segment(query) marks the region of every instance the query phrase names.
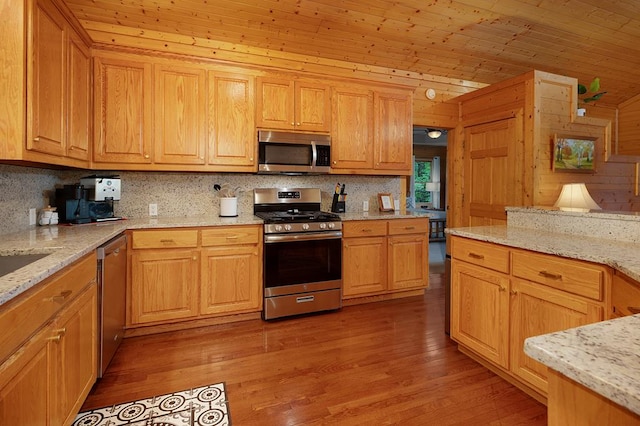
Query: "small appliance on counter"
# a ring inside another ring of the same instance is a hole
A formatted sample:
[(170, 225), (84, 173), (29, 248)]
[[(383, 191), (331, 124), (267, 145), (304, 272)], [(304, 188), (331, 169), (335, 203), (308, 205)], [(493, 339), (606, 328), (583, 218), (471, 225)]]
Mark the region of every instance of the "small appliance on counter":
[(113, 201), (120, 200), (121, 192), (120, 178), (117, 176), (94, 176), (96, 175), (80, 179), (80, 184), (68, 185), (56, 189), (56, 205), (59, 212), (59, 222), (66, 223), (79, 224), (84, 223), (117, 220), (122, 218), (114, 216), (114, 212)]

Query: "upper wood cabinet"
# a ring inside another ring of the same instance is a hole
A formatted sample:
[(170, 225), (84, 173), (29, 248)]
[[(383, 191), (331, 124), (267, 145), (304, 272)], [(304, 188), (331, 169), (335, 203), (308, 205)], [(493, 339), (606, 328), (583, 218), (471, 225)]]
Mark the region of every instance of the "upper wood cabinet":
[(337, 173), (372, 174), (407, 175), (411, 174), (412, 138), (412, 99), (410, 91), (392, 90), (381, 88), (372, 89), (362, 86), (342, 86), (332, 88), (332, 166)]
[(257, 172), (257, 139), (255, 123), (255, 76), (251, 72), (243, 73), (241, 69), (213, 67), (209, 64), (102, 51), (95, 54), (95, 136), (94, 163), (100, 168), (116, 168), (132, 170), (215, 171), (242, 172)]
[(151, 63), (132, 60), (130, 57), (104, 57), (99, 55), (95, 56), (94, 69), (94, 141), (93, 162), (98, 163), (127, 163), (150, 164), (152, 160), (151, 156), (152, 102), (152, 70)]
[(268, 77), (262, 77), (258, 79), (257, 126), (261, 128), (324, 132), (328, 132), (331, 127), (330, 119), (331, 115), (330, 89), (328, 85), (307, 81)]
[(234, 171), (255, 172), (257, 168), (257, 136), (255, 122), (255, 76), (239, 73), (224, 73), (209, 70), (207, 78), (208, 84), (207, 110), (208, 130), (208, 163), (221, 171)]
[(158, 64), (154, 66), (153, 92), (154, 96), (154, 135), (153, 139), (155, 163), (184, 164), (205, 164), (206, 128), (206, 74), (203, 68)]
[[(28, 57), (33, 59), (27, 64), (27, 114), (26, 159), (76, 166), (87, 166), (89, 158), (90, 118), (90, 70), (89, 49), (69, 24), (63, 15), (51, 0), (36, 0), (33, 5), (32, 30), (28, 45)], [(48, 157), (38, 156), (45, 153)], [(66, 161), (65, 157), (73, 160)]]
[(332, 91), (332, 127), (331, 131), (332, 139), (332, 168), (337, 169), (342, 173), (351, 170), (355, 173), (373, 169), (374, 150), (372, 148), (372, 144), (374, 132), (373, 121), (374, 112), (373, 105), (374, 96), (372, 91), (362, 87), (347, 86), (343, 87), (334, 87)]
[(395, 92), (385, 91), (376, 93), (374, 97), (375, 122), (375, 138), (374, 142), (375, 152), (375, 169), (392, 171), (399, 174), (410, 174), (412, 169), (413, 136), (412, 129), (412, 97), (409, 91)]
[(69, 99), (68, 108), (67, 156), (83, 160), (90, 160), (92, 118), (91, 109), (91, 60), (89, 50), (84, 43), (74, 32), (69, 33), (68, 54), (69, 62), (68, 95)]

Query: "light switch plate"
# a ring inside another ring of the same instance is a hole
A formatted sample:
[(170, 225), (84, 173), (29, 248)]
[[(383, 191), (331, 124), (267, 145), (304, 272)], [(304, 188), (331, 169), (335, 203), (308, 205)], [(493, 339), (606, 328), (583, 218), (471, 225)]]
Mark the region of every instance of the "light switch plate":
[(158, 208), (157, 204), (153, 203), (152, 203), (150, 204), (149, 205), (149, 216), (158, 216)]

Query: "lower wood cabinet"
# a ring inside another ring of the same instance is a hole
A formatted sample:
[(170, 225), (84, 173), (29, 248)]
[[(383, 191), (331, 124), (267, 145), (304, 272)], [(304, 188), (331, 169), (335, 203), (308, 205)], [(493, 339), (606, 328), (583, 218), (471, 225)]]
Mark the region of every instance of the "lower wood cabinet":
[(262, 226), (244, 225), (204, 228), (147, 230), (131, 231), (130, 270), (128, 312), (128, 323), (130, 327), (205, 318), (218, 315), (258, 312), (262, 309)]
[(429, 224), (427, 218), (410, 219), (347, 221), (343, 223), (343, 295), (344, 299), (373, 295), (379, 295), (404, 291), (424, 289), (428, 286), (428, 234)]
[(454, 260), (451, 267), (451, 336), (461, 344), (469, 348), (486, 359), (505, 369), (509, 369), (509, 296), (510, 280), (508, 275), (471, 264)]
[(605, 266), (549, 255), (531, 252), (454, 236), (451, 240), (452, 264), (451, 277), (451, 336), (458, 343), (539, 395), (547, 396), (547, 367), (527, 356), (523, 351), (525, 338), (558, 331), (604, 320), (604, 291), (610, 284), (610, 271)]
[[(58, 307), (56, 313), (41, 324), (34, 334), (25, 334), (24, 338), (0, 365), (0, 425), (49, 425), (54, 426), (71, 424), (96, 380), (98, 360), (97, 319), (96, 256), (91, 254), (20, 296), (0, 308), (0, 322), (3, 330), (9, 330), (7, 321), (13, 324), (16, 319), (31, 315), (50, 304)], [(50, 290), (56, 291), (53, 296), (42, 297)]]
[(134, 251), (131, 256), (131, 323), (136, 324), (197, 317), (198, 313), (199, 265), (199, 250), (181, 249), (148, 249)]
[(611, 303), (611, 308), (609, 312), (608, 318), (616, 318), (640, 313), (640, 283), (615, 270), (612, 280)]

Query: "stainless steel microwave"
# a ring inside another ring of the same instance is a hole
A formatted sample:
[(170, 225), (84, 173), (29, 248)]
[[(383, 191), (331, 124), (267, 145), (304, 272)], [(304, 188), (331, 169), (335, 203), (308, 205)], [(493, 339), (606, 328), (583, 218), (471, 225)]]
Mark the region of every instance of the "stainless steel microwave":
[(330, 135), (260, 130), (258, 132), (259, 164), (258, 173), (287, 174), (324, 174), (330, 172), (331, 150), (331, 140)]

